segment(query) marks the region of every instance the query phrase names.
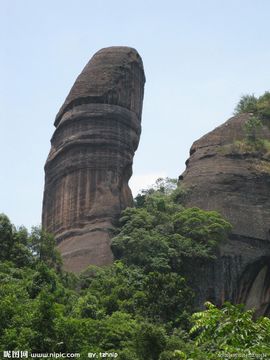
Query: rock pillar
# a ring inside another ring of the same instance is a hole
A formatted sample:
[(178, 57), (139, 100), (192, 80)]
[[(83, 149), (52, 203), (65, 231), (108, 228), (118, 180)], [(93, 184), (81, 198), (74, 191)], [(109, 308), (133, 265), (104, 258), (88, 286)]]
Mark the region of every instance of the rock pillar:
[(112, 255), (110, 247), (111, 230), (121, 211), (128, 206), (132, 206), (132, 195), (128, 185), (132, 172), (133, 156), (138, 146), (141, 130), (141, 117), (145, 78), (142, 61), (136, 50), (128, 47), (110, 47), (98, 51), (89, 62), (78, 77), (57, 116), (54, 124), (56, 128), (51, 140), (51, 149), (45, 165), (45, 183), (42, 220), (43, 227), (49, 232), (54, 234), (64, 261), (64, 266), (66, 270), (77, 272), (83, 270), (90, 264), (99, 265), (112, 263)]

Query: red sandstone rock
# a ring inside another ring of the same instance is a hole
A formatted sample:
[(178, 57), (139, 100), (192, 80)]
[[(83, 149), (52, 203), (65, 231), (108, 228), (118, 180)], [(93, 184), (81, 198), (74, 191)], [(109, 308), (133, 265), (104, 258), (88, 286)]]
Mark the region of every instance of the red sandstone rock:
[(132, 195), (127, 183), (132, 173), (133, 157), (138, 145), (141, 131), (141, 118), (145, 79), (142, 61), (136, 50), (128, 47), (110, 47), (98, 51), (85, 67), (75, 82), (70, 92), (56, 117), (55, 123), (56, 129), (51, 140), (51, 149), (45, 167), (45, 186), (43, 204), (42, 224), (47, 231), (54, 234), (63, 257), (65, 269), (77, 272), (84, 269), (90, 264), (101, 265), (112, 263), (112, 255), (110, 247), (111, 230), (121, 211), (126, 207), (132, 205)]
[[(192, 285), (196, 292), (196, 304), (201, 307), (207, 299), (219, 305), (226, 300), (236, 303), (245, 303), (248, 308), (255, 308), (258, 315), (270, 315), (270, 156), (267, 146), (249, 147), (245, 145), (246, 135), (244, 125), (251, 115), (246, 113), (232, 118), (194, 143), (191, 148), (186, 170), (179, 178), (179, 185), (186, 189), (186, 206), (197, 206), (203, 209), (219, 211), (233, 226), (232, 233), (228, 242), (220, 245), (216, 260), (198, 264), (192, 263), (187, 271), (192, 277)], [(258, 138), (270, 142), (270, 130), (269, 125), (265, 120), (265, 124), (258, 134)]]
[[(263, 150), (258, 149), (249, 150), (248, 146), (244, 146), (245, 136), (244, 124), (251, 115), (243, 114), (232, 118), (194, 143), (191, 148), (186, 170), (182, 175), (180, 183), (184, 184), (190, 190), (187, 201), (187, 205), (195, 205), (207, 210), (218, 210), (233, 226), (233, 233), (243, 236), (247, 236), (260, 239), (269, 239), (270, 219), (270, 155), (267, 149)], [(270, 141), (270, 128), (265, 125), (257, 137)]]

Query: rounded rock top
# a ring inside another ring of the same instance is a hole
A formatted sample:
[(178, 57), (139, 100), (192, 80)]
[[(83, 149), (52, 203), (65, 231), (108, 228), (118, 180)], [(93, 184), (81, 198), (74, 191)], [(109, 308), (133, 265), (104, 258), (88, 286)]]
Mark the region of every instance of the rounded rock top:
[(103, 48), (94, 54), (77, 78), (68, 95), (64, 103), (57, 114), (54, 125), (56, 126), (60, 123), (61, 119), (65, 112), (76, 106), (83, 104), (98, 103), (115, 105), (124, 107), (136, 113), (139, 118), (141, 117), (142, 103), (144, 89), (145, 77), (142, 59), (136, 49), (125, 46), (114, 46)]

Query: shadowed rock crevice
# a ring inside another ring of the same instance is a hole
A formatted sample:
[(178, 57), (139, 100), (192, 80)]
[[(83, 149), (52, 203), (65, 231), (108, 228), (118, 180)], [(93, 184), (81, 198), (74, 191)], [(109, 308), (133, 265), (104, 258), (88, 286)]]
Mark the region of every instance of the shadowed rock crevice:
[(236, 291), (236, 297), (235, 301), (238, 303), (242, 303), (246, 304), (246, 308), (249, 309), (256, 308), (256, 316), (260, 316), (265, 315), (270, 316), (270, 257), (262, 256), (262, 257), (246, 267), (243, 272), (242, 276), (240, 277)]
[(58, 246), (63, 256), (65, 268), (71, 271), (79, 271), (85, 268), (90, 264), (101, 265), (112, 262), (112, 254), (110, 248), (111, 231), (122, 210), (133, 203), (132, 195), (128, 186), (128, 182), (132, 173), (133, 156), (138, 146), (141, 130), (141, 117), (145, 78), (142, 61), (136, 50), (128, 47), (112, 47), (103, 49), (96, 53), (78, 77), (57, 116), (55, 122), (56, 129), (51, 140), (51, 149), (45, 167), (45, 184), (42, 221), (44, 228), (55, 235)]

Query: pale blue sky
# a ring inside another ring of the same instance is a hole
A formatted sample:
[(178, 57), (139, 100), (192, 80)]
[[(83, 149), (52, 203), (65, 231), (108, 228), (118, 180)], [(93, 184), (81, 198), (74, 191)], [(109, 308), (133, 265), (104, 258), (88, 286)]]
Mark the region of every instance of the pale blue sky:
[(200, 0), (169, 0), (165, 1), (151, 0), (99, 0), (0, 0), (1, 9), (0, 22), (0, 32), (2, 52), (0, 60), (0, 132), (1, 136), (0, 211), (6, 213), (15, 224), (28, 226), (40, 224), (44, 174), (43, 167), (50, 147), (54, 118), (79, 73), (93, 54), (101, 48), (114, 45), (125, 45), (137, 48), (143, 59), (147, 81), (145, 91), (141, 141), (134, 160), (133, 189), (145, 186), (159, 175), (177, 177), (184, 169), (189, 149), (193, 141), (222, 123), (231, 116), (235, 105), (243, 93), (253, 93), (258, 96), (270, 88), (270, 65), (269, 26), (270, 1), (266, 0)]

